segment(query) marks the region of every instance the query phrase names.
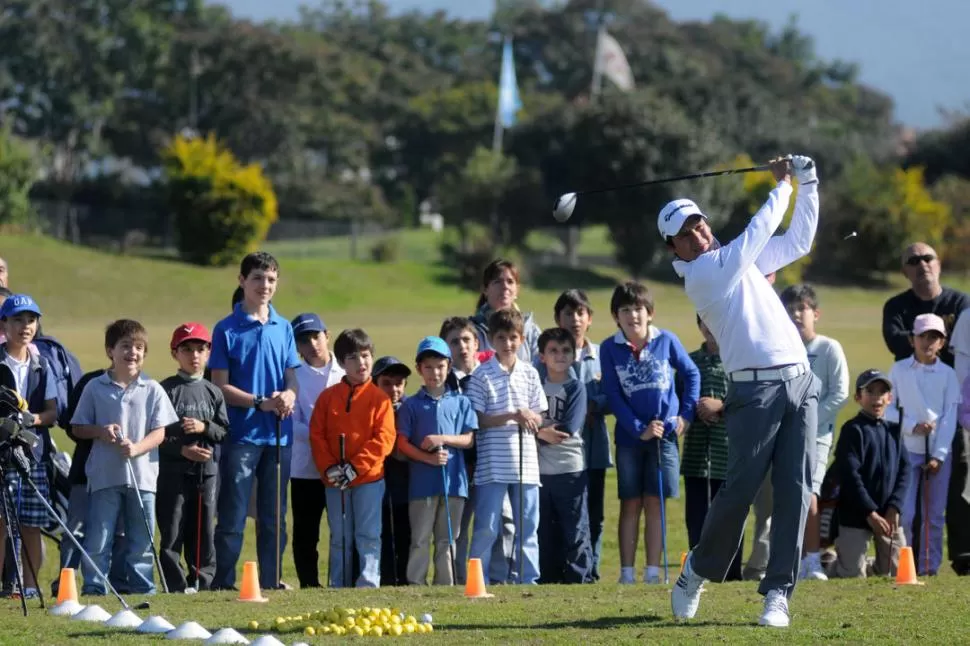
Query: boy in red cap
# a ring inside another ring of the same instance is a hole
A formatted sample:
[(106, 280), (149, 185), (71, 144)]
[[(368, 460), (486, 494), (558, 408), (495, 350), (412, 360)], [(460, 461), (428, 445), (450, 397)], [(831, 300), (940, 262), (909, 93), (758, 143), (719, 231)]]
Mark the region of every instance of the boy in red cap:
[[(226, 406), (221, 390), (203, 377), (211, 349), (211, 334), (203, 324), (192, 322), (178, 326), (173, 333), (170, 345), (172, 355), (178, 364), (178, 372), (161, 383), (175, 409), (179, 421), (166, 427), (165, 438), (159, 448), (160, 462), (156, 507), (161, 540), (159, 557), (170, 592), (209, 589), (215, 573), (216, 563), (214, 543), (214, 531), (219, 445), (226, 435), (229, 424)], [(184, 549), (186, 572), (180, 566), (180, 557)]]

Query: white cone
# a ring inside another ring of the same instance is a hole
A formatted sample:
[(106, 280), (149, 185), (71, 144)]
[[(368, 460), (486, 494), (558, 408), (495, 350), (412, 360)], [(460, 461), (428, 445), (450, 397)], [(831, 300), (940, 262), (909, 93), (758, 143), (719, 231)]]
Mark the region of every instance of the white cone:
[(85, 608), (85, 606), (74, 600), (67, 600), (48, 609), (48, 614), (55, 616), (73, 616)]
[(204, 642), (206, 645), (227, 644), (250, 644), (249, 640), (242, 636), (239, 632), (232, 628), (225, 628), (216, 632), (208, 639)]
[(166, 639), (180, 639), (203, 640), (210, 638), (212, 635), (206, 629), (196, 622), (190, 621), (184, 623), (177, 628), (171, 631), (166, 634)]
[(136, 615), (132, 610), (122, 610), (110, 618), (106, 623), (107, 626), (115, 628), (138, 628), (143, 622), (141, 618)]
[(251, 642), (252, 646), (285, 646), (281, 641), (270, 635), (263, 635), (256, 639), (255, 641)]
[(76, 614), (72, 616), (72, 620), (102, 623), (106, 622), (112, 616), (98, 605), (90, 605), (85, 608)]
[(169, 631), (174, 629), (174, 626), (161, 616), (151, 616), (141, 623), (141, 624), (136, 630), (140, 633), (157, 634), (166, 633)]

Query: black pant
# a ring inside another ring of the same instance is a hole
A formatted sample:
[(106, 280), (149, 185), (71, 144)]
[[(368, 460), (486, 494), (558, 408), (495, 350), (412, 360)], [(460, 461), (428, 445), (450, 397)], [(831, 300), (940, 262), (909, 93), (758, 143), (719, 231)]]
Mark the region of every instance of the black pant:
[(970, 501), (963, 495), (970, 489), (970, 485), (967, 481), (970, 476), (970, 431), (957, 427), (950, 456), (952, 463), (947, 501), (946, 518), (948, 553), (953, 570), (960, 576), (970, 575)]
[[(408, 503), (398, 504), (389, 504), (389, 499), (386, 494), (382, 506), (381, 565), (381, 586), (407, 585), (407, 578), (406, 574), (411, 538), (409, 512)], [(406, 491), (397, 495), (402, 498), (406, 498)]]
[(599, 569), (602, 547), (602, 540), (605, 518), (604, 514), (606, 469), (587, 469), (588, 478), (587, 489), (587, 510), (589, 522), (590, 540), (593, 556), (591, 576), (593, 582), (600, 580)]
[[(156, 502), (156, 513), (160, 534), (160, 548), (159, 557), (166, 581), (171, 592), (180, 592), (195, 585), (198, 571), (198, 589), (209, 589), (215, 574), (216, 564), (214, 541), (216, 498), (216, 475), (207, 476), (200, 482), (198, 474), (186, 472), (186, 467), (179, 465), (161, 466), (157, 485)], [(201, 534), (199, 530), (199, 494), (201, 490), (202, 495)], [(188, 575), (183, 571), (180, 562), (183, 553), (187, 565)], [(197, 543), (197, 537), (201, 537), (201, 544)]]
[[(709, 509), (708, 500), (707, 479), (700, 477), (685, 477), (685, 517), (688, 534), (689, 545), (692, 550), (699, 541), (704, 523)], [(742, 580), (743, 535), (737, 552), (726, 574), (725, 581), (738, 581)], [(723, 480), (710, 479), (710, 495), (712, 500), (724, 482)]]
[(293, 530), (292, 549), (294, 562), (299, 582), (301, 588), (314, 587), (321, 587), (318, 568), (319, 558), (317, 547), (319, 541), (321, 521), (326, 507), (325, 484), (319, 479), (290, 478), (291, 494), (291, 506), (293, 517)]

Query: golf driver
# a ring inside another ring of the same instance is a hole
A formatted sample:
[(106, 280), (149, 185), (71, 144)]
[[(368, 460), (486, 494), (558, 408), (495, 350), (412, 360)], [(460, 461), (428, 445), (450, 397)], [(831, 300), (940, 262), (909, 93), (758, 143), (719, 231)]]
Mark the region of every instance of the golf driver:
[(154, 543), (154, 535), (152, 523), (149, 517), (147, 508), (145, 506), (137, 486), (137, 481), (132, 464), (129, 458), (126, 463), (134, 491), (136, 495), (148, 535), (152, 554), (155, 566), (158, 571), (163, 590), (166, 594), (170, 592), (168, 586), (160, 561), (157, 549)]
[(282, 420), (278, 413), (275, 417), (275, 437), (276, 441), (275, 454), (275, 482), (276, 486), (275, 491), (275, 542), (274, 565), (275, 572), (274, 581), (274, 587), (278, 589), (282, 587), (281, 582), (281, 534), (282, 530), (281, 507), (282, 486), (281, 473), (281, 442), (282, 432), (281, 428)]
[(712, 171), (643, 181), (623, 185), (566, 193), (560, 196), (554, 205), (553, 216), (558, 222), (564, 222), (570, 218), (573, 213), (579, 196), (639, 188), (652, 185), (705, 178), (765, 171), (770, 170), (770, 165), (764, 164), (759, 166)]
[[(447, 521), (447, 525), (449, 545), (449, 554), (451, 569), (451, 585), (454, 585), (457, 569), (456, 564), (455, 547), (449, 500), (447, 465), (441, 465), (441, 469), (445, 510)], [(442, 451), (446, 450), (443, 445), (438, 447), (438, 451)]]
[(660, 501), (661, 529), (661, 533), (664, 573), (664, 584), (669, 583), (669, 571), (666, 538), (665, 501), (663, 482), (663, 450), (663, 437), (658, 437), (657, 440), (657, 462), (658, 484), (659, 489), (658, 493)]
[(392, 560), (393, 574), (393, 578), (389, 585), (397, 585), (404, 582), (399, 581), (399, 565), (396, 541), (395, 524), (393, 498), (393, 492), (387, 489), (387, 495), (385, 496), (390, 536), (390, 545)]
[(517, 556), (518, 566), (518, 579), (520, 586), (523, 582), (524, 558), (524, 537), (523, 533), (524, 507), (524, 487), (523, 483), (524, 477), (524, 429), (519, 426), (519, 458), (518, 481), (519, 522), (516, 528), (516, 535), (518, 542)]
[(923, 516), (922, 520), (923, 528), (923, 546), (925, 574), (929, 576), (931, 569), (930, 563), (929, 526), (930, 522), (929, 487), (930, 474), (928, 467), (930, 456), (930, 439), (928, 434), (924, 436), (924, 467), (921, 476), (923, 480), (922, 494), (923, 500)]
[[(342, 582), (344, 587), (350, 587), (348, 581), (349, 568), (347, 563), (346, 544), (346, 492), (342, 487), (340, 491), (341, 499), (341, 538)], [(345, 434), (339, 434), (339, 453), (341, 467), (345, 464), (345, 442), (346, 438)]]
[(200, 588), (201, 568), (201, 548), (202, 532), (203, 510), (204, 469), (201, 464), (197, 467), (199, 471), (197, 501), (196, 551), (195, 557), (196, 573), (194, 592), (198, 593)]

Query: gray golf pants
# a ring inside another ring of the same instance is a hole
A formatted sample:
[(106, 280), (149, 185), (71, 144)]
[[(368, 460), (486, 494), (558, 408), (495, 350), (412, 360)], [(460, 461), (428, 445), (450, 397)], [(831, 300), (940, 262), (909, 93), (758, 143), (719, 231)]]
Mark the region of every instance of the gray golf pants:
[(763, 595), (772, 590), (782, 590), (790, 599), (795, 586), (799, 570), (804, 529), (811, 496), (812, 472), (815, 457), (819, 382), (811, 371), (787, 381), (731, 382), (725, 402), (725, 415), (729, 446), (727, 479), (715, 497), (706, 518), (700, 540), (692, 553), (692, 566), (696, 573), (713, 581), (722, 581), (739, 547), (748, 511), (769, 471), (774, 495), (769, 559), (765, 578), (760, 582), (759, 591)]

